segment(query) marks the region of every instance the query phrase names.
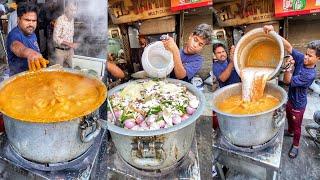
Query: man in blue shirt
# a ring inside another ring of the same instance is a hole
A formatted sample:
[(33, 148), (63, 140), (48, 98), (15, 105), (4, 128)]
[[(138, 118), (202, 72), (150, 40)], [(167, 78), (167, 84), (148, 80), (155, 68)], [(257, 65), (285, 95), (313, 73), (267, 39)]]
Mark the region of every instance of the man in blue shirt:
[(230, 51), (230, 55), (229, 59), (228, 57), (225, 46), (221, 43), (217, 43), (213, 45), (213, 52), (216, 58), (213, 63), (212, 68), (213, 73), (216, 77), (218, 81), (220, 89), (221, 88), (231, 84), (240, 82), (240, 78), (236, 71), (234, 67), (233, 59), (235, 47), (233, 46), (231, 47)]
[(199, 71), (201, 68), (204, 58), (199, 54), (204, 47), (211, 42), (212, 27), (207, 24), (199, 24), (195, 29), (189, 36), (187, 41), (183, 49), (179, 50), (178, 46), (177, 46), (172, 37), (168, 37), (168, 38), (162, 41), (166, 49), (173, 53), (174, 68), (174, 72), (172, 73), (172, 77), (186, 81), (190, 81)]
[(10, 72), (10, 75), (12, 75), (28, 70), (28, 67), (31, 70), (36, 70), (47, 66), (45, 65), (49, 62), (43, 59), (37, 42), (37, 38), (34, 32), (36, 28), (37, 22), (37, 7), (33, 4), (27, 3), (23, 3), (19, 5), (17, 10), (18, 20), (18, 24), (9, 34), (7, 38), (7, 45), (6, 43), (8, 54), (8, 60)]
[[(221, 43), (217, 43), (213, 45), (213, 52), (216, 58), (213, 63), (212, 65), (212, 69), (213, 73), (217, 79), (219, 84), (220, 89), (221, 88), (223, 87), (231, 84), (240, 82), (240, 78), (236, 71), (234, 67), (233, 58), (235, 47), (233, 46), (231, 47), (230, 52), (230, 58), (228, 58), (228, 57), (225, 46)], [(212, 117), (212, 126), (216, 130), (219, 126), (217, 116), (215, 112), (213, 110)]]
[[(316, 40), (309, 43), (307, 47), (306, 53), (304, 54), (293, 48), (291, 44), (286, 40), (282, 38), (285, 50), (290, 53), (292, 57), (287, 59), (285, 63), (287, 68), (284, 73), (284, 83), (289, 84), (288, 101), (286, 107), (286, 115), (288, 122), (288, 130), (286, 130), (285, 134), (293, 137), (293, 143), (288, 155), (291, 159), (297, 157), (298, 153), (300, 136), (301, 136), (301, 127), (304, 113), (307, 103), (307, 92), (308, 88), (312, 83), (316, 77), (316, 64), (320, 59), (320, 40)], [(263, 27), (266, 33), (274, 30), (272, 25), (267, 25)]]

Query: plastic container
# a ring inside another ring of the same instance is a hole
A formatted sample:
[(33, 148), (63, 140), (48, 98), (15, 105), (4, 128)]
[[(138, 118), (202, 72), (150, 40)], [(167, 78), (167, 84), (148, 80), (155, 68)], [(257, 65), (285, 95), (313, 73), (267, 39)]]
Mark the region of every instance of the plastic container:
[(170, 74), (174, 67), (173, 56), (171, 52), (165, 49), (164, 44), (160, 41), (158, 41), (148, 45), (144, 50), (144, 51), (142, 55), (142, 65), (144, 70), (147, 73), (149, 77), (156, 78), (164, 78), (168, 75)]

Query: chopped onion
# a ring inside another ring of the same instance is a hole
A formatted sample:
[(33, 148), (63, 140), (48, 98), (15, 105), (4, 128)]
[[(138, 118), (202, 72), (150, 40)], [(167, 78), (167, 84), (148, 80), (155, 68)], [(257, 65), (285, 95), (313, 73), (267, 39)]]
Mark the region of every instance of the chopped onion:
[(179, 116), (173, 116), (172, 121), (174, 125), (180, 124), (182, 120), (183, 119)]
[(189, 106), (188, 105), (186, 109), (188, 114), (191, 115), (196, 111), (196, 109)]
[(164, 128), (166, 124), (167, 123), (163, 120), (161, 120), (157, 122), (159, 124), (160, 128)]
[(189, 117), (189, 115), (187, 114), (185, 114), (181, 116), (181, 121), (184, 121), (188, 119)]
[(154, 121), (155, 123), (156, 118), (152, 115), (148, 117), (147, 117), (145, 121), (146, 121), (147, 125), (151, 125)]
[(122, 111), (117, 111), (119, 110), (115, 111), (114, 110), (114, 114), (117, 120), (118, 119), (119, 119), (122, 113), (120, 112)]
[(191, 101), (190, 99), (189, 106), (193, 108), (197, 108), (199, 105), (199, 100), (195, 99), (192, 99)]
[(138, 115), (136, 119), (135, 120), (136, 123), (139, 124), (143, 122), (144, 121), (144, 117), (142, 115)]
[(133, 128), (136, 124), (134, 119), (127, 119), (126, 121), (125, 119), (124, 126), (129, 129)]

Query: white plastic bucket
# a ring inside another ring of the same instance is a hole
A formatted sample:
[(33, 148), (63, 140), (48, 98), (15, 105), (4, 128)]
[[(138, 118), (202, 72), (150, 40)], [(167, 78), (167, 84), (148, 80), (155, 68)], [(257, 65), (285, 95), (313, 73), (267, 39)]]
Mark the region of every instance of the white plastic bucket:
[(144, 51), (142, 55), (142, 65), (144, 70), (145, 70), (149, 77), (156, 78), (164, 78), (169, 74), (170, 74), (174, 67), (173, 56), (171, 52), (165, 49), (164, 44), (160, 41), (158, 41), (148, 45), (144, 50)]

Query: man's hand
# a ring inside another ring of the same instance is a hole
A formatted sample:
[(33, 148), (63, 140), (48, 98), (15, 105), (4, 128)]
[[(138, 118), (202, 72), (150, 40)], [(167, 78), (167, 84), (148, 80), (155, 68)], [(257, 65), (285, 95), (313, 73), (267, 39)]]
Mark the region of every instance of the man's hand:
[(171, 37), (166, 38), (168, 39), (162, 40), (162, 41), (164, 45), (165, 49), (173, 53), (176, 51), (179, 51), (179, 49), (175, 42), (174, 43), (174, 39)]
[(295, 61), (291, 55), (287, 58), (286, 57), (286, 62), (285, 60), (283, 71), (288, 72), (292, 71), (295, 63)]
[(48, 63), (49, 63), (49, 61), (43, 58), (42, 55), (34, 51), (30, 51), (30, 52), (27, 58), (28, 62), (29, 71), (34, 71), (38, 70), (42, 68), (46, 68)]
[(77, 49), (79, 47), (79, 43), (71, 43), (69, 47), (73, 49)]
[(267, 35), (270, 31), (274, 31), (274, 27), (271, 25), (265, 25), (263, 28), (263, 29)]

